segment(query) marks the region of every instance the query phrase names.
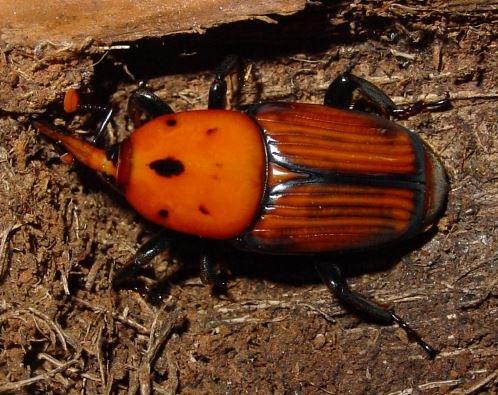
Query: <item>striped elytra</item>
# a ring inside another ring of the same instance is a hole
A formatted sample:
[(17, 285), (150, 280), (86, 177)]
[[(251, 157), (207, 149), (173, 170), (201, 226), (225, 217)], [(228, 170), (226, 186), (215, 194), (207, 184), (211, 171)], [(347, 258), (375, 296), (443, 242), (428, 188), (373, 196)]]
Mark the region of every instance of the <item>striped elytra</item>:
[(447, 186), (444, 169), (430, 149), (413, 133), (387, 119), (350, 111), (339, 110), (317, 105), (272, 103), (252, 108), (252, 114), (264, 132), (268, 155), (268, 178), (259, 216), (251, 228), (239, 237), (239, 244), (251, 250), (272, 253), (308, 253), (347, 250), (359, 250), (377, 246), (416, 235), (433, 222), (443, 209)]

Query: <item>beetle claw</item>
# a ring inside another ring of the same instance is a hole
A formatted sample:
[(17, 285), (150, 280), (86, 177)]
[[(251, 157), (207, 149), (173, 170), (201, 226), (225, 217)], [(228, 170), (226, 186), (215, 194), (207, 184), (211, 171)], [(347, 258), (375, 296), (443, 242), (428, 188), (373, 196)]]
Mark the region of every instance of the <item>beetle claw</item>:
[(435, 349), (423, 340), (419, 334), (413, 329), (403, 320), (395, 314), (391, 312), (391, 316), (394, 322), (396, 322), (407, 334), (409, 339), (414, 341), (418, 343), (422, 347), (429, 357), (430, 359), (434, 359), (437, 355), (439, 351)]

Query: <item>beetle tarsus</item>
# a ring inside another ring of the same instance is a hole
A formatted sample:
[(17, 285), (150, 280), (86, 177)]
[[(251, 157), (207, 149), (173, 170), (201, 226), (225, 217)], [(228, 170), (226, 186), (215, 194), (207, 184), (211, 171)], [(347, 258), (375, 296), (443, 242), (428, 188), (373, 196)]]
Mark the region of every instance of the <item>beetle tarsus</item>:
[(335, 294), (340, 301), (358, 313), (376, 322), (383, 324), (388, 324), (397, 323), (407, 334), (410, 339), (416, 342), (421, 346), (431, 359), (434, 359), (438, 352), (423, 340), (419, 334), (414, 330), (403, 320), (395, 314), (366, 299), (357, 293), (351, 291), (338, 266), (337, 265), (324, 262), (317, 262), (315, 266), (320, 276), (331, 292)]
[(426, 102), (422, 101), (418, 101), (414, 103), (404, 106), (398, 106), (392, 110), (392, 115), (397, 118), (407, 118), (411, 116), (415, 115), (425, 110), (432, 111), (442, 111), (451, 108), (451, 103), (448, 92), (445, 98)]
[(424, 350), (428, 355), (430, 359), (434, 359), (437, 355), (439, 351), (435, 349), (423, 340), (419, 334), (410, 327), (407, 323), (394, 313), (391, 313), (391, 316), (394, 322), (395, 322), (408, 334), (408, 338), (418, 343)]

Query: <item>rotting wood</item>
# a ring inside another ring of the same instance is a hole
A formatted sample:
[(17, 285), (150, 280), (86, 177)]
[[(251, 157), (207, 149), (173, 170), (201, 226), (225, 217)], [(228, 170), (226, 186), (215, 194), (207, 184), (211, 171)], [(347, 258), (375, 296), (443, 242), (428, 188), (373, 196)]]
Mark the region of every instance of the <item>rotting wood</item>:
[(40, 2), (9, 0), (3, 0), (0, 13), (2, 40), (10, 43), (30, 46), (45, 42), (52, 43), (56, 45), (64, 43), (81, 44), (86, 38), (91, 38), (98, 43), (110, 45), (114, 42), (134, 41), (146, 37), (155, 37), (181, 33), (202, 33), (207, 29), (221, 24), (258, 18), (264, 21), (271, 22), (269, 15), (289, 15), (304, 9), (306, 0), (264, 0), (250, 1), (216, 0), (151, 0), (138, 2), (133, 0), (105, 0), (97, 1), (85, 0), (64, 2), (62, 7), (60, 0), (47, 0)]

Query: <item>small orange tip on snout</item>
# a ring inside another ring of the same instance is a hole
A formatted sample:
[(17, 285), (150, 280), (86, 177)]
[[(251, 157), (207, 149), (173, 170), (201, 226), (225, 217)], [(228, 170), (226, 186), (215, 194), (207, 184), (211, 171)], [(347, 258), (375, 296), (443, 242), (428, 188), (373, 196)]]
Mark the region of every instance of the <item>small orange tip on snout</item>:
[(79, 105), (80, 99), (80, 97), (78, 93), (75, 89), (69, 89), (65, 94), (63, 104), (64, 111), (68, 113), (71, 113), (76, 111)]
[(96, 147), (85, 141), (72, 136), (61, 133), (56, 128), (49, 124), (42, 121), (35, 120), (31, 123), (38, 131), (51, 139), (61, 143), (68, 151), (68, 154), (62, 156), (61, 159), (65, 162), (71, 164), (74, 160), (74, 158), (86, 166), (94, 170), (115, 178), (117, 173), (117, 169), (113, 162), (107, 158), (106, 151)]

